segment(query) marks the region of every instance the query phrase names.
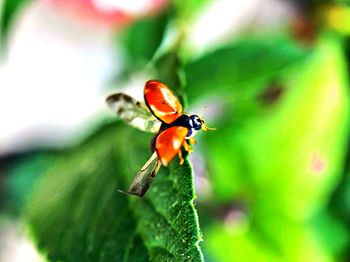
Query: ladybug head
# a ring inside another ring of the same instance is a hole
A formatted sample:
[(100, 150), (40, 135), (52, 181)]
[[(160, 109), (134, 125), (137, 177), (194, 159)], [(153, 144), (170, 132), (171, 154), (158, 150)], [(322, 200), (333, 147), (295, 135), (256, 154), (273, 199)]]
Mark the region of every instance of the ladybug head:
[(190, 118), (192, 121), (192, 125), (195, 130), (199, 130), (202, 129), (202, 124), (205, 122), (197, 115), (191, 115)]
[(212, 130), (216, 130), (216, 128), (213, 128), (207, 127), (203, 119), (197, 115), (191, 115), (190, 118), (191, 119), (193, 124), (192, 125), (195, 130), (201, 130), (201, 129), (205, 131)]

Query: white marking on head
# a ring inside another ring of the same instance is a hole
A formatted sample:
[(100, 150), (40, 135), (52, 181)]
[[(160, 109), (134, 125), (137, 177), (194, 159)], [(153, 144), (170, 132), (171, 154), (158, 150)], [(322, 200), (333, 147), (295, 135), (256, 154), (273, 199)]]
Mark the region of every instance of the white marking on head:
[(193, 121), (191, 118), (189, 120), (191, 128), (194, 124)]

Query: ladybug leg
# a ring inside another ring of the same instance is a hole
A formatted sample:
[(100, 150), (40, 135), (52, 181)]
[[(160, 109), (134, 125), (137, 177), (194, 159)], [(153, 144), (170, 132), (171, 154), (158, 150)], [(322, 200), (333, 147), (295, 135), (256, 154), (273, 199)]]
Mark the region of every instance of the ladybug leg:
[(192, 153), (192, 151), (189, 145), (186, 140), (184, 140), (183, 145), (184, 149), (190, 154)]
[(180, 160), (180, 164), (181, 166), (184, 162), (184, 160), (182, 156), (181, 147), (178, 152), (178, 156)]
[(190, 138), (189, 141), (190, 144), (192, 145), (196, 144), (196, 139), (194, 138)]

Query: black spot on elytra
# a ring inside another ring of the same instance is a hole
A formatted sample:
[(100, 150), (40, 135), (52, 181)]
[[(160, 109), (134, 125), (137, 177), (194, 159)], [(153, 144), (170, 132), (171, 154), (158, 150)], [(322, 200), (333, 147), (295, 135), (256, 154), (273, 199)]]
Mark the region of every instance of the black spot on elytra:
[(271, 105), (277, 102), (282, 96), (285, 90), (285, 88), (281, 85), (276, 83), (272, 83), (265, 89), (264, 89), (262, 93), (257, 97), (260, 102), (265, 105)]

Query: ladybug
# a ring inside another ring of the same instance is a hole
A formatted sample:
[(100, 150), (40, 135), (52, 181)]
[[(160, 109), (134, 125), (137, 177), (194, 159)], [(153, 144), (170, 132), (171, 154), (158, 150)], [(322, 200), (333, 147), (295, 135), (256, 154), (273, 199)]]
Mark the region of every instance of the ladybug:
[(106, 100), (110, 108), (125, 122), (134, 127), (147, 132), (156, 133), (151, 143), (151, 146), (153, 154), (150, 158), (144, 165), (134, 178), (132, 183), (129, 189), (126, 193), (142, 197), (146, 192), (156, 174), (160, 170), (161, 165), (168, 166), (177, 154), (182, 165), (184, 162), (181, 151), (182, 146), (189, 154), (192, 151), (190, 145), (196, 143), (194, 137), (199, 130), (207, 131), (216, 129), (207, 127), (203, 119), (199, 116), (195, 114), (191, 115), (183, 112), (183, 107), (173, 92), (163, 83), (157, 80), (150, 80), (146, 82), (144, 89), (144, 97), (145, 103), (140, 102), (125, 94), (119, 93), (108, 96)]

